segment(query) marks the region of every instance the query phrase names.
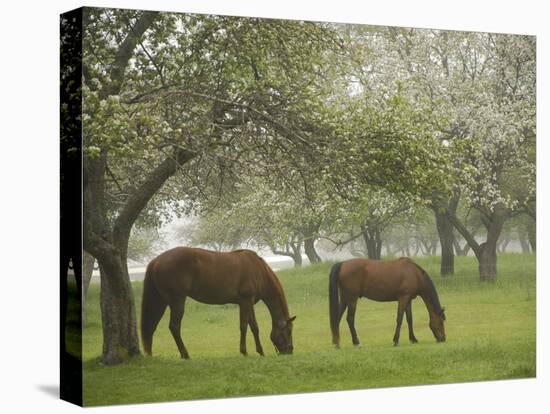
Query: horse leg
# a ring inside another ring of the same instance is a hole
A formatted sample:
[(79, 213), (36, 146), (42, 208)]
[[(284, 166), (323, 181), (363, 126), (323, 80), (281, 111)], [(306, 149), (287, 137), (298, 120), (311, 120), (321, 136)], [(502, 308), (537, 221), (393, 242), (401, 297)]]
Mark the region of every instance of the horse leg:
[(356, 331), (355, 326), (355, 315), (357, 302), (357, 298), (355, 300), (350, 302), (348, 305), (347, 317), (347, 321), (350, 331), (352, 338), (352, 342), (354, 346), (359, 346), (360, 344)]
[(340, 307), (338, 316), (337, 321), (337, 331), (336, 335), (333, 335), (333, 344), (334, 344), (336, 348), (340, 348), (340, 346), (339, 325), (342, 317), (347, 308), (348, 304), (342, 301), (340, 303)]
[(413, 327), (412, 306), (412, 300), (408, 302), (408, 303), (405, 310), (409, 333), (409, 338), (412, 343), (417, 343), (418, 341), (415, 336), (413, 331)]
[(185, 301), (185, 297), (181, 302), (177, 302), (170, 305), (170, 317), (169, 328), (174, 339), (177, 345), (181, 358), (185, 359), (189, 359), (189, 355), (183, 342), (181, 336), (181, 324), (184, 313)]
[(264, 356), (264, 354), (262, 346), (260, 342), (259, 334), (259, 330), (253, 306), (252, 305), (251, 310), (249, 317), (249, 325), (254, 337), (256, 348), (257, 353), (261, 355), (262, 356)]
[(394, 346), (397, 346), (399, 342), (400, 333), (403, 317), (404, 312), (409, 299), (408, 297), (401, 297), (398, 302), (398, 308), (396, 321), (397, 323), (395, 332), (393, 340)]
[(247, 356), (246, 343), (246, 337), (247, 329), (250, 317), (250, 310), (252, 306), (251, 300), (245, 299), (239, 304), (240, 308), (240, 352), (243, 356)]

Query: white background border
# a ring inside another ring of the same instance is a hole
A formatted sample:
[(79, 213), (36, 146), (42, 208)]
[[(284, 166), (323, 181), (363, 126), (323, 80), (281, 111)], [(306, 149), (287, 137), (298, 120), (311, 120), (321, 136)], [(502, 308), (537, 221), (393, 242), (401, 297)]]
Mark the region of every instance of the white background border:
[[(59, 213), (58, 192), (59, 157), (58, 152), (58, 55), (58, 14), (83, 5), (79, 1), (60, 0), (55, 2), (19, 0), (2, 4), (0, 76), (1, 128), (0, 173), (1, 185), (0, 244), (0, 411), (6, 412), (74, 413), (78, 408), (58, 400), (58, 262)], [(537, 380), (525, 380), (293, 395), (281, 397), (261, 397), (95, 408), (86, 412), (141, 413), (149, 412), (172, 413), (179, 412), (272, 413), (305, 411), (323, 413), (348, 411), (393, 413), (398, 411), (452, 413), (479, 412), (517, 413), (522, 411), (541, 412), (547, 400), (543, 391), (549, 389), (548, 364), (548, 303), (544, 303), (549, 288), (544, 261), (548, 256), (548, 215), (542, 207), (548, 205), (548, 191), (544, 189), (548, 175), (548, 136), (549, 25), (544, 1), (411, 1), (381, 0), (374, 2), (345, 0), (333, 1), (313, 1), (283, 0), (263, 2), (210, 0), (176, 1), (127, 0), (99, 1), (89, 0), (86, 5), (300, 19), (530, 34), (537, 35), (538, 51), (538, 206), (537, 327)], [(181, 378), (183, 388), (193, 378)]]

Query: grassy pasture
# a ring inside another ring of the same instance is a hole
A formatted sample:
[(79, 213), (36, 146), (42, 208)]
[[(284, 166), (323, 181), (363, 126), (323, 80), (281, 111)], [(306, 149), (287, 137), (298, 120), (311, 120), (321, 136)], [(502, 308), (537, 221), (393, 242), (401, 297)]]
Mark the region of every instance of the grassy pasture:
[[(86, 405), (169, 401), (208, 398), (337, 390), (534, 377), (536, 373), (535, 290), (535, 255), (507, 254), (499, 256), (499, 279), (493, 284), (479, 283), (477, 275), (477, 265), (474, 258), (457, 257), (455, 277), (441, 279), (438, 275), (439, 261), (437, 257), (416, 259), (432, 276), (447, 316), (447, 342), (438, 345), (428, 327), (428, 315), (420, 298), (413, 302), (415, 333), (420, 343), (413, 345), (408, 342), (406, 322), (403, 323), (400, 346), (392, 347), (397, 303), (379, 303), (363, 299), (359, 302), (356, 317), (356, 327), (363, 347), (354, 349), (344, 317), (341, 326), (342, 350), (332, 348), (328, 317), (328, 263), (278, 272), (285, 290), (291, 314), (297, 316), (294, 326), (294, 354), (290, 356), (276, 356), (269, 337), (271, 321), (267, 309), (262, 302), (255, 305), (265, 357), (256, 355), (251, 332), (247, 335), (249, 356), (245, 358), (239, 354), (238, 306), (207, 306), (188, 299), (181, 333), (191, 356), (189, 361), (182, 361), (168, 329), (168, 311), (154, 335), (153, 357), (138, 357), (125, 364), (113, 367), (103, 366), (98, 362), (102, 347), (101, 321), (99, 307), (99, 286), (91, 285), (89, 292), (83, 336), (84, 380), (84, 400)], [(139, 315), (142, 283), (135, 282), (134, 290)]]

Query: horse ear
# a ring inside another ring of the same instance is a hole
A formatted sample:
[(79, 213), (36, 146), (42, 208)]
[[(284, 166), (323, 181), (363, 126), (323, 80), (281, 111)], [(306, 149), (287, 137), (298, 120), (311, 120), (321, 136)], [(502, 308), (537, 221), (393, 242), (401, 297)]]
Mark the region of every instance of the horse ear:
[(293, 322), (296, 318), (296, 316), (294, 316), (290, 318), (287, 322), (288, 323)]

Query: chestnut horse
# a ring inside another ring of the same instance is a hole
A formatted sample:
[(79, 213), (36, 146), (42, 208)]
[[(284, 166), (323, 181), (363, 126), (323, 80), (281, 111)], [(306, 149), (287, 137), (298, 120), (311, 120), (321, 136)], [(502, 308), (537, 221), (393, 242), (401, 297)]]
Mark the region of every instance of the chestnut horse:
[(354, 345), (359, 346), (359, 341), (355, 328), (355, 315), (357, 300), (362, 297), (377, 301), (398, 301), (397, 324), (393, 340), (394, 346), (398, 346), (403, 313), (406, 313), (409, 332), (409, 338), (412, 343), (417, 342), (413, 329), (411, 302), (416, 296), (421, 296), (427, 308), (430, 320), (429, 325), (437, 341), (442, 342), (446, 340), (444, 325), (445, 317), (444, 310), (440, 304), (437, 292), (431, 279), (425, 271), (410, 259), (404, 257), (390, 261), (382, 261), (359, 258), (337, 263), (330, 270), (329, 285), (330, 321), (333, 343), (338, 348), (340, 343), (339, 324), (343, 314), (347, 308), (347, 320)]
[(153, 334), (167, 306), (170, 308), (170, 317), (169, 328), (182, 358), (188, 359), (189, 355), (181, 337), (181, 323), (184, 313), (185, 299), (189, 297), (206, 304), (238, 304), (240, 308), (240, 352), (246, 356), (246, 332), (249, 324), (253, 334), (257, 353), (264, 355), (259, 336), (259, 332), (254, 310), (254, 304), (261, 300), (265, 303), (271, 315), (272, 321), (271, 339), (278, 354), (291, 354), (293, 350), (292, 337), (292, 323), (295, 317), (289, 317), (288, 307), (282, 287), (275, 274), (262, 258), (251, 250), (239, 250), (224, 253), (210, 251), (198, 248), (176, 247), (159, 255), (148, 264), (144, 280), (141, 322), (141, 334), (145, 353), (151, 355)]

